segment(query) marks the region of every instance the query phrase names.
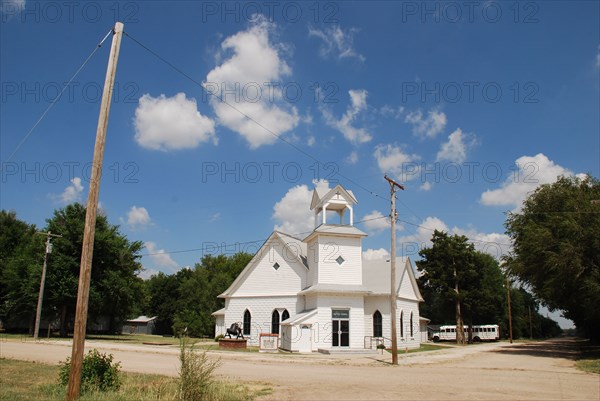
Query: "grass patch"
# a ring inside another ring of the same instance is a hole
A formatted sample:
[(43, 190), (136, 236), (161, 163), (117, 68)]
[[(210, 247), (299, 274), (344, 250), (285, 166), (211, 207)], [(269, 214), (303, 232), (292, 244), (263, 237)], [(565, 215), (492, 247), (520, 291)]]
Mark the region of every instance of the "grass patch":
[[(109, 342), (127, 344), (143, 344), (145, 343), (167, 345), (179, 345), (179, 338), (172, 336), (149, 335), (141, 334), (122, 334), (116, 335), (94, 334), (86, 334), (86, 340), (102, 342)], [(32, 336), (25, 334), (0, 333), (0, 341), (10, 341), (31, 342), (35, 341)], [(40, 335), (39, 340), (42, 341), (69, 341), (73, 338), (71, 333), (68, 337), (59, 337), (53, 336), (48, 338), (44, 335)], [(193, 342), (200, 343), (215, 344), (214, 339), (210, 338), (193, 338)]]
[(587, 341), (580, 345), (581, 356), (580, 359), (576, 361), (576, 367), (583, 371), (591, 373), (600, 374), (600, 346), (596, 345), (592, 345), (589, 341)]
[(598, 374), (600, 374), (600, 358), (596, 358), (598, 359), (586, 359), (578, 360), (576, 363), (577, 368), (586, 372)]
[[(66, 394), (66, 388), (58, 384), (58, 366), (7, 359), (0, 359), (0, 401), (64, 401)], [(93, 392), (82, 395), (79, 401), (145, 401), (149, 400), (162, 401), (179, 401), (179, 388), (177, 379), (164, 376), (130, 373), (122, 373), (123, 382), (119, 390), (104, 392)], [(234, 383), (218, 381), (218, 396), (220, 400), (235, 401), (252, 400), (257, 397), (270, 394), (272, 390), (268, 384), (262, 383)]]
[[(427, 344), (421, 344), (419, 348), (412, 349), (408, 349), (408, 353), (414, 353), (421, 352), (434, 351), (448, 348), (447, 346), (443, 346), (432, 344)], [(406, 349), (398, 349), (397, 352), (400, 355), (406, 353)], [(387, 352), (391, 353), (393, 351), (390, 349), (386, 349)]]

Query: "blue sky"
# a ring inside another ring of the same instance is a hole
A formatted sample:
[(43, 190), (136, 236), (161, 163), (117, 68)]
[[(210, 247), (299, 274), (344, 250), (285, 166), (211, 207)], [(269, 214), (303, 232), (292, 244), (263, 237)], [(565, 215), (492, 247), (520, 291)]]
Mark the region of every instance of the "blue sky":
[[(516, 210), (528, 192), (562, 174), (600, 174), (599, 105), (600, 46), (599, 3), (591, 1), (471, 2), (217, 2), (165, 1), (40, 2), (2, 1), (0, 79), (2, 84), (0, 117), (2, 174), (1, 209), (15, 210), (20, 218), (43, 227), (53, 210), (73, 201), (85, 201), (89, 187), (89, 170), (111, 37), (106, 40), (54, 104), (56, 96), (119, 18), (125, 26), (108, 131), (100, 196), (102, 211), (131, 238), (146, 242), (145, 275), (158, 271), (170, 273), (199, 261), (204, 252), (255, 251), (274, 228), (302, 237), (313, 228), (309, 202), (313, 186), (340, 184), (354, 192), (359, 202), (355, 209), (357, 225), (370, 235), (364, 242), (366, 257), (381, 257), (389, 248), (389, 227), (384, 216), (389, 213), (388, 187), (382, 176), (386, 173), (405, 184), (406, 190), (399, 194), (399, 251), (411, 256), (428, 241), (434, 227), (469, 236), (479, 248), (498, 256), (510, 249), (503, 225), (506, 211)], [(51, 108), (29, 136), (30, 130), (51, 104)]]

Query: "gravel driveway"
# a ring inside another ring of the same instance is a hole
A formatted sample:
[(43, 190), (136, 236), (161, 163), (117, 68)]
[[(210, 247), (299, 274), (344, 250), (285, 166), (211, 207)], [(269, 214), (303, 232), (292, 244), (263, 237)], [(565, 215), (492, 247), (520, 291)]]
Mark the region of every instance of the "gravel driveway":
[[(210, 355), (221, 358), (222, 364), (217, 373), (231, 380), (267, 382), (273, 386), (273, 393), (263, 399), (272, 400), (436, 400), (444, 399), (463, 400), (600, 400), (600, 375), (580, 372), (574, 366), (574, 359), (578, 354), (576, 340), (561, 339), (534, 343), (509, 344), (502, 342), (450, 348), (442, 350), (402, 355), (398, 367), (390, 366), (390, 354), (330, 355), (312, 354), (308, 355), (268, 354), (210, 351)], [(176, 375), (178, 366), (178, 348), (86, 341), (86, 347), (112, 353), (126, 371), (172, 375)], [(46, 342), (9, 340), (0, 342), (0, 357), (55, 363), (71, 355), (71, 343), (66, 341)]]

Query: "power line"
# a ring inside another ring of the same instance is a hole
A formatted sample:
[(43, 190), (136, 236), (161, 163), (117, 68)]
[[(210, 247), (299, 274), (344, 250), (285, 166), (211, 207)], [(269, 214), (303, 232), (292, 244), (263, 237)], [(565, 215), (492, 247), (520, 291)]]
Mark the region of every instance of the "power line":
[[(167, 254), (187, 253), (190, 252), (204, 251), (206, 248), (194, 248), (182, 250), (169, 251), (140, 254), (140, 256), (149, 256)], [(220, 248), (225, 248), (233, 246), (245, 245), (262, 242), (264, 242), (269, 238), (263, 238), (263, 239), (225, 244), (225, 243), (220, 244)], [(306, 235), (311, 233), (313, 231), (307, 231), (291, 234), (284, 233), (285, 235), (299, 239), (298, 236)], [(388, 216), (382, 216), (380, 217), (371, 218), (358, 221), (354, 223), (361, 223), (388, 218)], [(334, 229), (336, 227), (325, 227), (323, 231)]]
[(58, 95), (48, 106), (36, 122), (18, 144), (14, 150), (5, 162), (9, 162), (21, 147), (27, 140), (36, 128), (38, 126), (48, 113), (61, 98), (64, 92), (85, 66), (97, 51), (102, 45), (112, 32), (112, 28), (105, 36), (97, 45), (65, 85)]
[[(180, 250), (146, 253), (140, 254), (140, 256), (149, 256), (167, 254), (175, 254), (184, 253), (206, 251), (206, 246), (201, 248), (195, 248)], [(263, 238), (261, 239), (241, 242), (229, 243), (223, 243), (219, 244), (219, 248), (225, 248), (264, 242), (269, 238)], [(469, 238), (469, 241), (487, 244), (495, 244), (508, 247), (513, 245), (495, 242), (478, 240)], [(436, 230), (434, 229), (410, 222), (404, 220), (398, 219), (398, 221), (404, 223), (431, 231), (432, 232)], [(362, 220), (354, 222), (357, 224), (377, 220), (386, 219), (390, 216), (382, 216)], [(306, 231), (292, 234), (283, 233), (286, 235), (292, 237), (296, 237), (309, 234), (313, 231)], [(326, 228), (323, 230), (333, 229), (336, 227), (332, 227), (330, 228)]]
[[(223, 103), (260, 127), (267, 132), (317, 163), (323, 167), (325, 163), (295, 144), (276, 133), (258, 121), (248, 114), (242, 111), (227, 101), (217, 93), (209, 91), (199, 82), (181, 69), (163, 57), (153, 50), (136, 39), (126, 32), (124, 34), (145, 50), (167, 65), (175, 71), (183, 76), (201, 88), (202, 91), (209, 95), (213, 96)], [(335, 172), (335, 174), (374, 196), (387, 201), (387, 199), (383, 197), (347, 176), (344, 175), (339, 172)]]

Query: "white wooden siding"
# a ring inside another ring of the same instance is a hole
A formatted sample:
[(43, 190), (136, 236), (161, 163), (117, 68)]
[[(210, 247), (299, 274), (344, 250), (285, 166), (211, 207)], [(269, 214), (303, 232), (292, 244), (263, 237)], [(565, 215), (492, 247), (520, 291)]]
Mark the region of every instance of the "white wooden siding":
[[(295, 295), (306, 286), (307, 269), (293, 253), (285, 250), (284, 246), (280, 240), (273, 240), (264, 247), (257, 262), (231, 296), (255, 296), (276, 295), (280, 296)], [(280, 265), (277, 270), (272, 266), (276, 263)]]
[(295, 295), (294, 296), (262, 297), (236, 297), (228, 299), (228, 306), (224, 316), (224, 324), (227, 329), (234, 323), (238, 322), (243, 324), (244, 313), (246, 309), (250, 311), (251, 315), (251, 332), (250, 336), (245, 336), (248, 340), (248, 345), (258, 345), (259, 337), (260, 333), (271, 333), (271, 318), (274, 309), (287, 309), (291, 319), (304, 308), (303, 302)]
[[(320, 235), (317, 242), (318, 252), (318, 264), (317, 277), (318, 283), (331, 284), (339, 284), (362, 285), (362, 263), (361, 238), (353, 238), (333, 236)], [(341, 255), (344, 261), (340, 266), (336, 260)]]

